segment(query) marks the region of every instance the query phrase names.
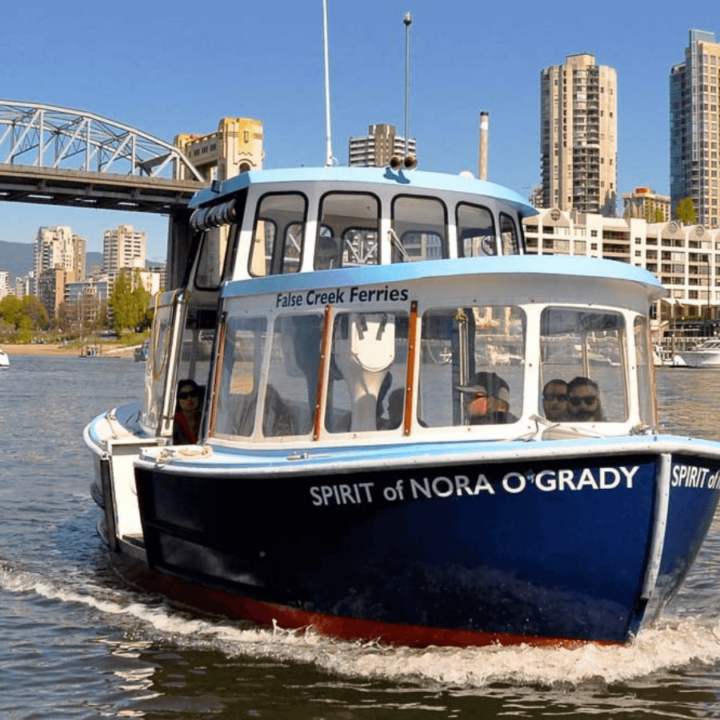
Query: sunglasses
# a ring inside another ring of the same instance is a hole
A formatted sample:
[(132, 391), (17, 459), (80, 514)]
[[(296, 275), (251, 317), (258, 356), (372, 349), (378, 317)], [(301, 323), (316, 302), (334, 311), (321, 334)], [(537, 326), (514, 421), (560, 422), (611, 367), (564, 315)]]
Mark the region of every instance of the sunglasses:
[(567, 402), (568, 398), (568, 394), (548, 394), (543, 396), (544, 401), (550, 401)]
[(186, 391), (178, 393), (178, 399), (183, 400), (185, 400), (191, 398), (198, 397), (198, 393), (195, 391)]
[(578, 406), (582, 404), (589, 406), (593, 405), (597, 400), (597, 396), (593, 395), (589, 395), (585, 396), (573, 397), (569, 399), (570, 404), (574, 406)]

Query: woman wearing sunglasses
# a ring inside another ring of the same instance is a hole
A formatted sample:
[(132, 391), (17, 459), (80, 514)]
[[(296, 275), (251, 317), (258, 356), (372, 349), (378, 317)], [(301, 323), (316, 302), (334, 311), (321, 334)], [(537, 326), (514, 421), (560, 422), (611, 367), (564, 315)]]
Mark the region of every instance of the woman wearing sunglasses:
[(568, 402), (567, 406), (568, 420), (578, 422), (605, 421), (601, 405), (598, 384), (586, 377), (576, 377), (568, 383)]
[(179, 381), (176, 405), (174, 416), (173, 439), (174, 444), (196, 444), (201, 421), (202, 391), (200, 386), (191, 379)]

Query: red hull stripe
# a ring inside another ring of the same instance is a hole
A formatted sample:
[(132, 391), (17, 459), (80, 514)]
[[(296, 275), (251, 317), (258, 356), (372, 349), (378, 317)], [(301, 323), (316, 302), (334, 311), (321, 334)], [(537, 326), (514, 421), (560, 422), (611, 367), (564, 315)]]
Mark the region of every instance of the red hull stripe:
[(237, 619), (246, 619), (260, 625), (270, 626), (274, 623), (284, 629), (299, 629), (312, 626), (319, 634), (345, 639), (379, 640), (388, 643), (412, 647), (426, 647), (431, 645), (465, 647), (496, 644), (503, 645), (517, 645), (524, 644), (532, 646), (576, 648), (591, 642), (604, 645), (618, 645), (614, 642), (565, 638), (555, 638), (503, 633), (447, 629), (443, 628), (390, 623), (310, 612), (245, 597), (210, 588), (200, 587), (182, 582), (184, 592), (182, 599), (175, 593), (174, 598), (194, 607), (199, 607), (214, 613)]

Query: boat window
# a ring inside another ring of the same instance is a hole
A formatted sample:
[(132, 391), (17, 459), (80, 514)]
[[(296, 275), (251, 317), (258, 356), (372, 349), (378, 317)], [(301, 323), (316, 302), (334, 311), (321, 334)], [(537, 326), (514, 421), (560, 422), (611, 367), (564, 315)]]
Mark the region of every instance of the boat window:
[(267, 194), (258, 202), (258, 209), (253, 232), (253, 241), (250, 254), (249, 271), (251, 275), (260, 277), (299, 271), (303, 247), (307, 204), (305, 197), (299, 194)]
[(399, 430), (402, 425), (406, 376), (408, 329), (408, 317), (406, 313), (367, 312), (363, 313), (338, 313), (335, 318), (332, 339), (332, 352), (325, 421), (326, 430), (333, 433), (384, 430)]
[(478, 306), (432, 309), (425, 312), (422, 319), (420, 369), (418, 392), (417, 417), (421, 425), (429, 427), (460, 425), (488, 425), (512, 423), (522, 414), (526, 325), (525, 314), (519, 307), (504, 306)]
[(441, 201), (434, 198), (399, 196), (393, 201), (392, 218), (392, 226), (390, 230), (390, 241), (392, 249), (392, 263), (447, 258), (447, 215), (445, 207)]
[(486, 208), (461, 202), (457, 207), (457, 217), (458, 257), (492, 256), (497, 254), (497, 247), (495, 235), (495, 228), (492, 213)]
[(627, 396), (624, 347), (626, 334), (624, 318), (620, 313), (567, 308), (547, 308), (542, 312), (540, 343), (541, 356), (540, 395), (551, 381), (565, 381), (567, 390), (567, 404), (564, 410), (559, 409), (551, 414), (541, 401), (541, 411), (552, 421), (592, 422), (599, 421), (621, 422), (627, 419)]
[(500, 220), (501, 247), (503, 255), (515, 255), (520, 254), (520, 237), (516, 222), (512, 217), (505, 213), (500, 213)]
[(204, 231), (199, 258), (196, 269), (194, 282), (196, 288), (210, 290), (218, 288), (223, 275), (224, 261), (227, 255), (227, 247), (231, 229), (236, 226), (224, 225)]
[(162, 296), (157, 296), (154, 312), (154, 319), (145, 371), (145, 382), (142, 421), (144, 425), (155, 430), (160, 434), (160, 427), (170, 353), (170, 341), (173, 315), (175, 310), (175, 294), (167, 293)]
[(267, 385), (264, 398), (262, 432), (267, 437), (305, 435), (311, 432), (314, 425), (321, 351), (323, 320), (321, 313), (296, 316), (280, 316), (276, 318), (273, 331)]
[(215, 312), (202, 313), (188, 313), (188, 322), (183, 331), (182, 343), (178, 365), (177, 374), (178, 379), (191, 379), (204, 388), (207, 383), (210, 371), (215, 333), (214, 323), (215, 317)]
[(636, 361), (637, 369), (640, 420), (642, 424), (653, 428), (657, 423), (657, 416), (655, 404), (655, 394), (653, 390), (655, 386), (654, 377), (654, 363), (648, 318), (643, 316), (637, 316), (634, 321)]
[(375, 265), (379, 263), (379, 202), (375, 196), (368, 194), (346, 193), (333, 193), (322, 197), (314, 266), (316, 270), (345, 266)]
[(265, 318), (239, 317), (227, 318), (224, 328), (221, 356), (221, 364), (217, 387), (214, 416), (211, 425), (211, 433), (218, 437), (247, 436), (253, 435), (257, 403), (258, 387), (266, 333), (267, 322)]

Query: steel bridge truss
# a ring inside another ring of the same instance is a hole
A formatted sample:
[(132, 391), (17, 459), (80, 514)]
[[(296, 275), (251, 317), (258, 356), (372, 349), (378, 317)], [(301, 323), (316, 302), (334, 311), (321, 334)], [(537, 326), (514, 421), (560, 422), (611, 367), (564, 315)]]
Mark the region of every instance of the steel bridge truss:
[(182, 152), (178, 148), (141, 131), (94, 114), (43, 104), (0, 100), (0, 163), (32, 167), (173, 179), (182, 177), (203, 181), (202, 176)]

